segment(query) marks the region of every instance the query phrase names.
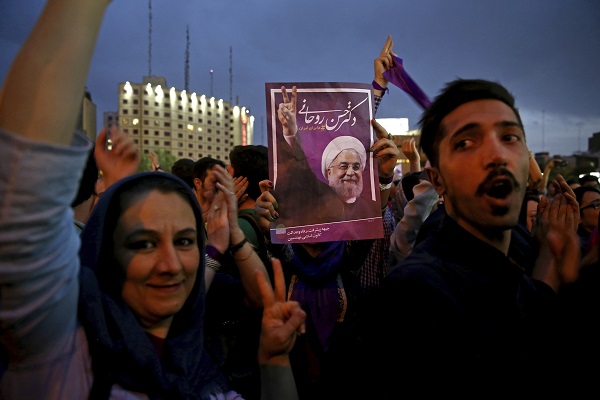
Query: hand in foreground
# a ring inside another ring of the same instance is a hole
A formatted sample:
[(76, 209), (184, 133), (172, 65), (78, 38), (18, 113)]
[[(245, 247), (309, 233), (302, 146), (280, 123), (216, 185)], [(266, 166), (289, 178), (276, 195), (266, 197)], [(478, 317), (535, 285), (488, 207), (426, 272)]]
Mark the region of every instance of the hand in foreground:
[(140, 162), (140, 158), (138, 149), (132, 138), (122, 132), (120, 128), (116, 126), (110, 126), (110, 137), (112, 140), (112, 150), (107, 150), (106, 146), (107, 134), (105, 129), (102, 129), (97, 138), (94, 152), (94, 156), (99, 169), (101, 170), (104, 178), (105, 189), (115, 182), (136, 172)]
[(297, 92), (296, 86), (292, 86), (292, 95), (289, 99), (285, 86), (282, 86), (281, 89), (283, 97), (283, 103), (279, 103), (278, 114), (278, 118), (283, 128), (283, 132), (284, 136), (293, 136), (297, 133), (296, 114)]
[(235, 195), (238, 201), (238, 206), (240, 206), (247, 200), (248, 196), (246, 192), (249, 184), (247, 178), (243, 176), (239, 176), (234, 178), (234, 189)]
[(400, 152), (392, 138), (385, 128), (378, 123), (375, 119), (371, 119), (371, 123), (376, 133), (377, 140), (370, 149), (374, 153), (374, 157), (377, 159), (379, 176), (385, 178), (389, 178), (393, 176), (398, 157)]
[(215, 196), (210, 209), (206, 214), (206, 229), (208, 241), (213, 246), (222, 254), (226, 252), (230, 244), (230, 227), (228, 215), (229, 214), (227, 202), (224, 193), (220, 191)]
[[(559, 174), (552, 183), (555, 190), (555, 196), (560, 195), (557, 199), (557, 203), (551, 208), (551, 212), (547, 215), (548, 221), (551, 225), (558, 225), (557, 229), (568, 229), (576, 233), (579, 225), (580, 215), (579, 204), (577, 203), (575, 194), (562, 175)], [(545, 209), (550, 206), (547, 198), (542, 196), (538, 205), (538, 216), (543, 214)]]
[(535, 228), (535, 235), (540, 247), (532, 277), (543, 281), (557, 291), (562, 284), (573, 282), (578, 277), (580, 263), (579, 244), (576, 234), (576, 224), (579, 220), (579, 206), (571, 189), (562, 176), (558, 175), (556, 180), (552, 183), (558, 189), (555, 195), (549, 202), (543, 195), (538, 206), (538, 216)]
[(278, 204), (271, 191), (273, 184), (268, 180), (264, 180), (258, 183), (261, 190), (261, 194), (257, 199), (255, 205), (255, 213), (258, 218), (258, 223), (264, 235), (268, 237), (270, 236), (270, 223), (280, 217), (277, 211), (278, 207)]
[(274, 258), (271, 263), (274, 272), (275, 290), (271, 286), (262, 272), (257, 272), (256, 277), (261, 293), (263, 301), (263, 312), (258, 357), (260, 365), (289, 365), (289, 354), (295, 343), (297, 335), (306, 332), (304, 323), (306, 315), (297, 301), (286, 301), (284, 278), (280, 261)]
[(215, 185), (219, 191), (217, 195), (222, 194), (225, 201), (226, 208), (228, 212), (227, 217), (229, 221), (230, 231), (231, 236), (230, 239), (233, 242), (229, 244), (239, 243), (244, 237), (243, 231), (239, 228), (238, 217), (238, 199), (236, 196), (236, 192), (234, 180), (225, 168), (224, 168), (219, 165), (212, 166), (212, 171), (216, 180)]

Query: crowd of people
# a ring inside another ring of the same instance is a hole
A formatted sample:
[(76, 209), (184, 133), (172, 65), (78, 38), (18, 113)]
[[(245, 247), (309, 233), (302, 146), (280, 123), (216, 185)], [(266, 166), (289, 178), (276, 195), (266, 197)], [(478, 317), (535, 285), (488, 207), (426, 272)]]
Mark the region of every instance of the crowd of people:
[[(268, 151), (265, 146), (234, 146), (227, 164), (211, 157), (177, 160), (170, 171), (163, 170), (156, 154), (151, 154), (151, 171), (137, 172), (141, 160), (133, 141), (116, 126), (101, 131), (94, 143), (75, 130), (76, 118), (98, 32), (110, 1), (50, 0), (13, 63), (0, 92), (0, 360), (0, 399), (312, 399), (353, 398), (386, 399), (437, 395), (486, 396), (593, 390), (598, 352), (597, 333), (600, 199), (598, 181), (568, 182), (561, 176), (548, 183), (548, 167), (542, 173), (529, 152), (521, 119), (512, 94), (500, 83), (479, 79), (457, 79), (448, 83), (425, 109), (420, 120), (421, 141), (407, 140), (399, 147), (375, 118), (371, 121), (376, 137), (368, 150), (348, 136), (326, 147), (321, 171), (328, 184), (307, 176), (296, 125), (296, 88), (282, 88), (283, 100), (277, 114), (290, 155), (286, 160), (292, 188), (275, 187), (269, 179)], [(381, 216), (384, 237), (376, 239), (284, 244), (270, 242), (272, 224), (294, 217), (294, 212), (311, 213), (314, 221), (350, 219), (357, 209)], [(374, 65), (374, 116), (388, 88), (386, 73), (396, 66), (392, 39), (389, 35)], [(308, 187), (312, 179), (317, 195), (334, 199), (332, 211), (312, 210), (301, 203), (285, 204), (279, 193)], [(363, 169), (369, 157), (377, 164), (381, 204), (366, 204), (361, 199)], [(400, 153), (410, 160), (410, 173), (395, 180), (395, 169)]]

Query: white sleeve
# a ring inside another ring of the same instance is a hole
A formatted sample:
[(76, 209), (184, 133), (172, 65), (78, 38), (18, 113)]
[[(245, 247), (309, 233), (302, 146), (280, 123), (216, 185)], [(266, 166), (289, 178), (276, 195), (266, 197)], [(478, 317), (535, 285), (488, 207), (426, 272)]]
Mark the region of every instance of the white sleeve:
[(0, 332), (0, 342), (7, 350), (12, 363), (46, 362), (60, 354), (76, 334), (79, 260), (78, 253), (80, 243), (79, 236), (74, 228), (73, 212), (70, 205), (76, 194), (87, 157), (91, 149), (90, 141), (77, 134), (69, 147), (31, 141), (4, 131), (0, 132), (0, 224)]
[(394, 268), (399, 263), (405, 259), (411, 252), (418, 233), (421, 226), (425, 220), (431, 213), (438, 202), (439, 196), (432, 184), (428, 180), (423, 180), (413, 187), (414, 198), (408, 202), (404, 209), (404, 214), (394, 230), (390, 239), (390, 268)]

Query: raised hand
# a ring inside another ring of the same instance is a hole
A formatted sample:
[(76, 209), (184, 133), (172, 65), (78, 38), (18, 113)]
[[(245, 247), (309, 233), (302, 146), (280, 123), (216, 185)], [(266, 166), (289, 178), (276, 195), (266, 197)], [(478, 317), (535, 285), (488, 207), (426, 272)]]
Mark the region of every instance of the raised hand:
[(211, 204), (211, 208), (205, 213), (206, 219), (206, 230), (209, 243), (217, 249), (222, 254), (226, 252), (230, 245), (230, 227), (228, 215), (229, 215), (227, 201), (225, 195), (221, 190), (215, 196)]
[(293, 136), (297, 133), (296, 114), (297, 94), (297, 90), (296, 86), (292, 86), (292, 91), (291, 98), (289, 98), (285, 87), (282, 85), (281, 89), (283, 97), (283, 103), (279, 103), (278, 114), (278, 118), (283, 128), (283, 132), (284, 136)]
[(540, 248), (532, 276), (543, 281), (557, 291), (562, 284), (573, 282), (578, 276), (580, 263), (579, 244), (576, 234), (577, 225), (579, 221), (579, 207), (572, 190), (561, 175), (558, 175), (556, 180), (552, 182), (558, 193), (549, 201), (543, 195), (538, 206), (538, 216), (535, 228), (535, 235)]
[(402, 142), (401, 149), (402, 151), (409, 161), (410, 168), (410, 172), (417, 172), (421, 171), (420, 160), (420, 155), (417, 149), (416, 142), (414, 138), (410, 138)]
[[(237, 217), (238, 215), (238, 199), (236, 195), (235, 184), (233, 179), (226, 169), (218, 165), (211, 167), (216, 181), (216, 186), (219, 191), (224, 197), (225, 203), (227, 207), (229, 223), (232, 234), (237, 233), (236, 230), (240, 231)], [(240, 238), (239, 239), (237, 234), (236, 237), (230, 238), (238, 244)]]
[[(555, 196), (560, 195), (557, 199), (558, 201), (551, 209), (551, 211), (548, 215), (548, 222), (553, 225), (558, 225), (558, 229), (568, 229), (574, 232), (577, 232), (580, 217), (579, 204), (577, 203), (575, 194), (562, 175), (559, 174), (552, 183), (555, 189)], [(538, 205), (538, 216), (545, 215), (544, 211), (552, 201), (549, 202), (543, 195)]]
[(109, 128), (112, 141), (112, 150), (106, 149), (107, 132), (103, 128), (96, 139), (96, 145), (94, 151), (94, 156), (99, 169), (102, 171), (106, 188), (118, 180), (133, 174), (137, 171), (140, 163), (140, 156), (137, 147), (132, 138), (122, 132), (120, 128), (114, 125)]
[(389, 82), (383, 75), (384, 72), (392, 68), (394, 64), (393, 60), (392, 55), (397, 55), (392, 51), (394, 43), (391, 36), (389, 34), (378, 58), (374, 60), (374, 81), (378, 83), (382, 88), (387, 88)]
[(154, 151), (150, 151), (148, 156), (151, 162), (151, 166), (153, 171), (156, 171), (160, 165), (159, 158), (158, 160), (158, 156)]
[(273, 258), (272, 263), (275, 290), (270, 284), (263, 273), (257, 271), (256, 278), (262, 295), (263, 307), (263, 313), (259, 346), (259, 364), (289, 365), (288, 355), (295, 343), (297, 335), (306, 332), (304, 323), (306, 315), (297, 301), (286, 301), (285, 286), (281, 263), (278, 259)]
[(374, 157), (377, 159), (379, 176), (385, 178), (391, 178), (394, 174), (394, 169), (400, 152), (392, 138), (385, 128), (378, 123), (375, 119), (371, 119), (371, 123), (376, 133), (377, 140), (373, 145), (370, 150), (374, 153)]
[(249, 183), (247, 178), (242, 176), (234, 177), (234, 189), (235, 195), (238, 201), (238, 207), (244, 203), (248, 199), (248, 195), (246, 192)]
[(261, 190), (261, 194), (257, 199), (255, 205), (255, 213), (258, 218), (258, 223), (261, 230), (265, 236), (269, 237), (270, 233), (270, 223), (279, 217), (277, 210), (278, 208), (278, 204), (271, 191), (273, 184), (268, 180), (264, 180), (258, 183)]

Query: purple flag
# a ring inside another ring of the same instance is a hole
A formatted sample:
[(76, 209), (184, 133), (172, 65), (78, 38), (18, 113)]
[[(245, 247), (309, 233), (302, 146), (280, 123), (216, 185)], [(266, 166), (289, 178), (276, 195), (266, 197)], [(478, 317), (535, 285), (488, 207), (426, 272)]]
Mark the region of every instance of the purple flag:
[(427, 96), (412, 79), (405, 70), (403, 66), (403, 60), (396, 56), (392, 55), (395, 65), (391, 69), (384, 72), (383, 75), (386, 79), (407, 93), (424, 109), (428, 108), (431, 102)]

